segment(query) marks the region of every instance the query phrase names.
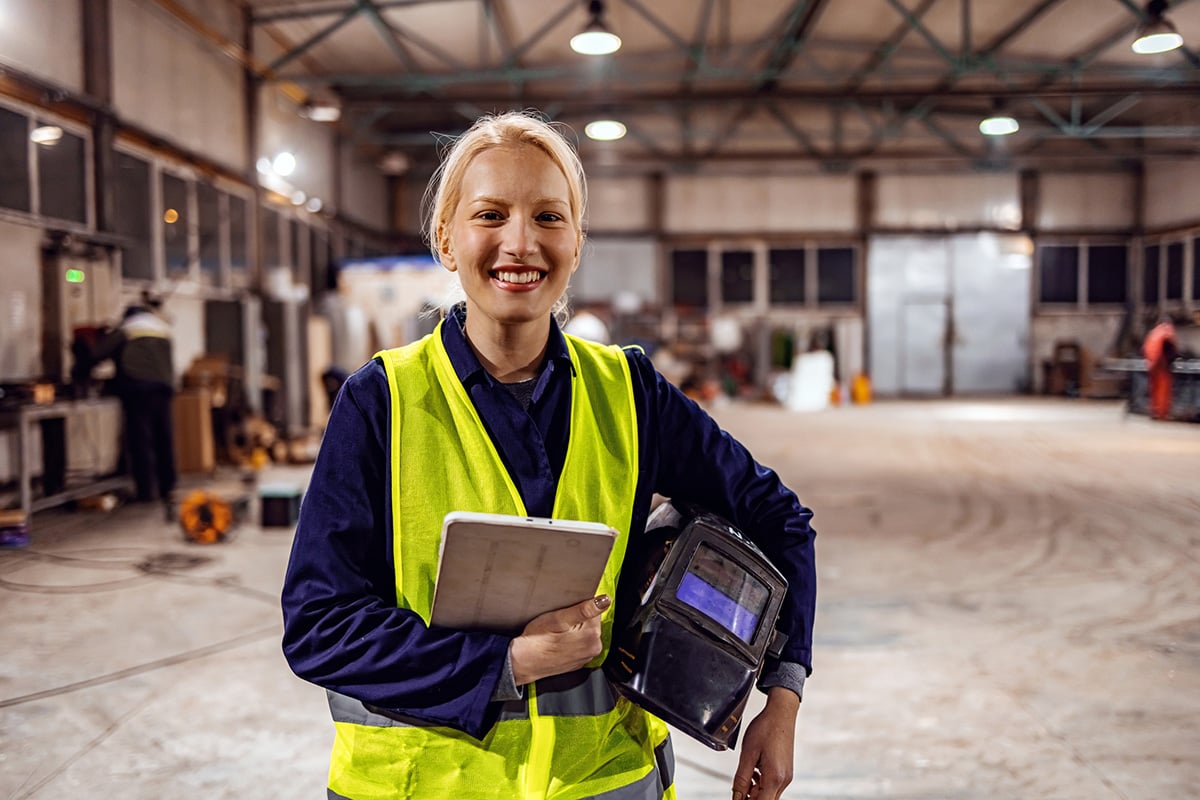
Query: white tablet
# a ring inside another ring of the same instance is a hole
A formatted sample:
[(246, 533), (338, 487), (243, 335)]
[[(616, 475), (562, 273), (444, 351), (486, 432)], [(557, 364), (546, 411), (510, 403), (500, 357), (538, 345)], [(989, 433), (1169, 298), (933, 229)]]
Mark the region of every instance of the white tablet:
[(575, 604), (595, 596), (617, 534), (614, 529), (600, 523), (468, 512), (450, 512), (444, 519), (438, 571), (430, 624), (461, 629), (519, 633), (530, 620), (543, 613)]

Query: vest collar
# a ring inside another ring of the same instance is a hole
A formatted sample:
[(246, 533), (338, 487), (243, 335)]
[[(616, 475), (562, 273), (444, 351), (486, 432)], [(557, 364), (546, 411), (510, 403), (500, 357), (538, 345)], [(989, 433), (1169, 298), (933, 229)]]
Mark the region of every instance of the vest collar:
[[(473, 385), (481, 383), (495, 388), (500, 384), (483, 367), (469, 344), (465, 333), (466, 311), (465, 303), (458, 303), (448, 314), (441, 327), (442, 339), (454, 371), (463, 385), (469, 389)], [(566, 376), (574, 376), (574, 370), (563, 334), (556, 320), (552, 316), (546, 353), (531, 402), (536, 403), (545, 391), (549, 381), (560, 371)]]

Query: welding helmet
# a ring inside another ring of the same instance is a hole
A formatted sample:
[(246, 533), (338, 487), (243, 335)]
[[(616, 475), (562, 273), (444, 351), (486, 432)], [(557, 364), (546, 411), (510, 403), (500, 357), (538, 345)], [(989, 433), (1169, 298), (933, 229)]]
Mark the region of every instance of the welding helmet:
[(642, 571), (628, 570), (618, 590), (618, 609), (625, 609), (614, 625), (613, 645), (605, 664), (606, 675), (620, 694), (716, 751), (735, 746), (745, 705), (768, 655), (777, 658), (786, 638), (774, 629), (787, 588), (786, 580), (755, 545), (727, 520), (684, 503), (666, 502), (651, 513), (639, 557), (647, 567)]

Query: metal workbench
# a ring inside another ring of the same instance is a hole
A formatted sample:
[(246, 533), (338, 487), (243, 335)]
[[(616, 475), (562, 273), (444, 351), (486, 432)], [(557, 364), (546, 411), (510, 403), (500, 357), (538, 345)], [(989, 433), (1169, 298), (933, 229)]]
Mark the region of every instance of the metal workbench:
[[(1178, 359), (1172, 363), (1172, 393), (1171, 418), (1188, 421), (1200, 421), (1200, 359)], [(1100, 364), (1101, 368), (1114, 372), (1127, 373), (1130, 377), (1129, 385), (1128, 408), (1131, 413), (1149, 414), (1148, 383), (1148, 369), (1146, 361), (1140, 358), (1107, 359)]]
[(96, 475), (85, 481), (66, 485), (62, 490), (35, 498), (33, 490), (33, 478), (35, 467), (33, 460), (33, 446), (34, 424), (47, 420), (68, 418), (102, 408), (115, 408), (119, 411), (119, 402), (115, 397), (78, 400), (63, 400), (44, 405), (27, 405), (0, 411), (0, 429), (15, 429), (17, 436), (17, 457), (19, 508), (24, 514), (27, 527), (32, 529), (32, 516), (35, 512), (60, 505), (69, 501), (110, 491), (131, 489), (132, 481), (129, 475)]

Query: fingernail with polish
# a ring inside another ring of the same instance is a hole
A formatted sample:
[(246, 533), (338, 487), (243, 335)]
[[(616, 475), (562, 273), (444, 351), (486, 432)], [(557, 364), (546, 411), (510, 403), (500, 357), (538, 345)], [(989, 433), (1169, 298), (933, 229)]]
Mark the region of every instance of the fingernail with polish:
[(606, 610), (611, 604), (611, 599), (607, 594), (594, 598), (595, 605), (601, 610)]

